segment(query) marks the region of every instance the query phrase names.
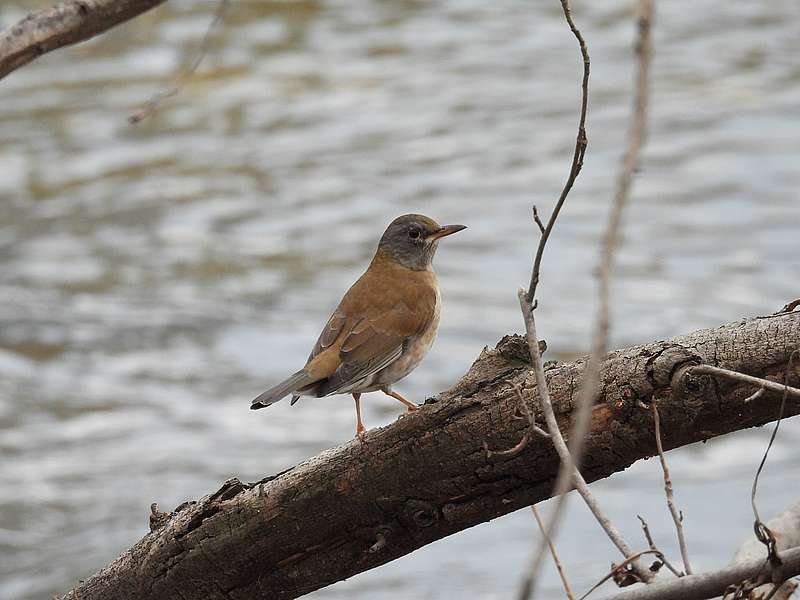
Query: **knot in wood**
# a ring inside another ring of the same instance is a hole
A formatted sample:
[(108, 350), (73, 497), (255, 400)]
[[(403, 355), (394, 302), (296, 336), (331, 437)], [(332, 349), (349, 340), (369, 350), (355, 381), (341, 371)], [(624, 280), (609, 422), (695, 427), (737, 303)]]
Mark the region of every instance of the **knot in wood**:
[(676, 373), (684, 366), (694, 365), (703, 363), (701, 358), (693, 353), (688, 349), (680, 345), (672, 344), (665, 347), (650, 359), (646, 367), (646, 371), (649, 379), (655, 388), (661, 388), (671, 386), (674, 381)]
[(407, 517), (419, 528), (426, 528), (435, 524), (439, 518), (439, 511), (435, 506), (425, 501), (415, 499), (411, 499), (406, 502), (405, 512)]

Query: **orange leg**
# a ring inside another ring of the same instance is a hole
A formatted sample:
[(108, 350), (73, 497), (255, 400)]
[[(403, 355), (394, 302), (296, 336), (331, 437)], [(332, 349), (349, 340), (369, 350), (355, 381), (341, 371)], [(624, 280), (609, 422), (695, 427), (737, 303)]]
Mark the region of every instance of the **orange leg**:
[(361, 418), (360, 399), (361, 393), (352, 393), (355, 403), (356, 412), (357, 418), (356, 433), (359, 438), (361, 438), (364, 436), (366, 429), (363, 423)]
[(412, 412), (418, 410), (418, 406), (404, 398), (403, 396), (396, 392), (386, 388), (383, 388), (381, 391), (390, 396), (394, 398), (404, 404), (407, 408), (407, 412)]

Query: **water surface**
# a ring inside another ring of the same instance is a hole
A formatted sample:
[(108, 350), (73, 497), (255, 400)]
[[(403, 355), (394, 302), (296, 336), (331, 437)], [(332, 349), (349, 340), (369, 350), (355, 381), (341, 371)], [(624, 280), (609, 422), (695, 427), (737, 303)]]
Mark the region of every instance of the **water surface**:
[[(133, 127), (125, 119), (170, 83), (196, 51), (216, 4), (174, 1), (92, 42), (47, 56), (0, 83), (0, 598), (28, 600), (66, 591), (144, 535), (150, 502), (169, 508), (215, 489), (229, 476), (256, 481), (352, 437), (352, 401), (334, 398), (251, 413), (249, 399), (302, 364), (330, 310), (365, 265), (385, 224), (400, 213), (417, 211), (470, 228), (442, 245), (436, 261), (445, 301), (440, 337), (429, 357), (398, 389), (417, 400), (452, 386), (484, 346), (521, 327), (515, 289), (527, 281), (536, 237), (529, 206), (549, 211), (568, 171), (577, 118), (580, 56), (555, 2), (234, 2), (196, 78), (152, 119)], [(644, 342), (775, 310), (797, 296), (800, 162), (800, 6), (795, 2), (703, 4), (683, 0), (658, 4), (651, 131), (628, 213), (614, 288), (614, 345)], [(574, 15), (590, 45), (593, 62), (587, 162), (548, 249), (540, 292), (539, 326), (553, 353), (564, 358), (586, 351), (595, 291), (592, 271), (623, 144), (631, 93), (633, 20), (630, 2), (577, 3)], [(535, 524), (525, 510), (432, 545), (408, 557), (313, 594), (313, 598), (509, 598), (513, 594), (535, 538)], [(769, 431), (754, 430), (669, 453), (696, 570), (725, 563), (750, 529), (747, 491)], [(646, 515), (660, 545), (674, 551), (657, 462), (647, 461), (593, 487), (627, 537), (641, 544), (636, 513)], [(616, 553), (574, 500), (558, 544), (574, 585), (582, 590), (604, 573)], [(762, 510), (769, 515), (795, 501), (800, 428), (788, 422), (763, 479)], [(377, 395), (366, 398), (364, 419), (371, 427), (392, 422), (402, 407)], [(0, 10), (3, 27), (24, 15), (32, 3), (10, 0)], [(558, 579), (548, 570), (542, 597), (558, 595)]]

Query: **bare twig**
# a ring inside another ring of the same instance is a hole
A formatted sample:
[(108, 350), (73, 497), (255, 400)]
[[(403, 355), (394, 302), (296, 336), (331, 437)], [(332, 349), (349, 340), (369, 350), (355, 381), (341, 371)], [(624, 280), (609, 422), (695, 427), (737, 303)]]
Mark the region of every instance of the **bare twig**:
[[(572, 18), (569, 0), (560, 0), (563, 13), (566, 21), (579, 46), (583, 63), (583, 72), (581, 82), (581, 104), (577, 135), (570, 171), (566, 182), (545, 226), (539, 217), (537, 207), (533, 207), (534, 220), (538, 227), (541, 235), (538, 244), (528, 290), (520, 289), (518, 294), (521, 308), (526, 326), (527, 338), (533, 366), (540, 403), (550, 409), (545, 412), (548, 431), (552, 437), (562, 463), (562, 469), (571, 475), (574, 470), (570, 456), (555, 420), (544, 375), (544, 371), (535, 330), (533, 311), (536, 305), (535, 296), (540, 276), (541, 263), (545, 247), (562, 207), (582, 168), (588, 141), (586, 134), (586, 120), (588, 104), (588, 83), (590, 71), (590, 59), (586, 43), (580, 31), (576, 26)], [(566, 495), (563, 491), (555, 505), (547, 527), (543, 530), (543, 536), (533, 556), (530, 567), (521, 585), (519, 596), (521, 600), (525, 600), (533, 594), (536, 580), (547, 546), (547, 540), (552, 539), (556, 532), (559, 517), (566, 501)]]
[(218, 25), (222, 20), (231, 0), (220, 0), (213, 18), (206, 31), (192, 63), (181, 73), (172, 87), (165, 91), (158, 93), (152, 98), (139, 110), (127, 119), (132, 124), (137, 124), (156, 113), (162, 102), (177, 95), (183, 88), (198, 68), (207, 54), (211, 46), (212, 35)]
[(546, 229), (538, 213), (538, 210), (535, 204), (533, 207), (533, 215), (534, 221), (537, 225), (542, 235), (545, 233)]
[[(550, 517), (546, 533), (533, 556), (530, 567), (524, 580), (518, 597), (522, 600), (529, 598), (533, 592), (538, 574), (547, 548), (546, 538), (553, 539), (559, 523), (557, 511), (563, 510), (566, 493), (573, 484), (597, 520), (608, 536), (626, 558), (632, 557), (634, 553), (624, 540), (620, 533), (603, 511), (594, 497), (580, 472), (576, 469), (570, 452), (558, 426), (546, 382), (537, 340), (536, 327), (532, 307), (527, 301), (525, 290), (520, 288), (518, 292), (519, 302), (525, 321), (527, 342), (532, 361), (540, 403), (551, 438), (561, 461), (559, 476), (564, 472), (572, 476), (566, 478), (566, 489), (557, 485), (554, 494), (560, 496), (553, 510), (554, 514)], [(634, 568), (641, 581), (648, 581), (653, 575), (634, 562)]]
[(658, 549), (651, 549), (638, 552), (627, 558), (619, 564), (612, 565), (612, 569), (600, 580), (577, 600), (583, 600), (589, 596), (594, 591), (607, 581), (614, 577), (634, 561), (646, 554), (653, 554), (660, 558), (664, 556)]
[(30, 14), (14, 25), (0, 32), (0, 79), (44, 54), (59, 48), (87, 40), (143, 13), (165, 2), (167, 0), (65, 0), (56, 6)]
[(778, 550), (775, 536), (771, 529), (761, 520), (756, 503), (756, 497), (759, 478), (777, 434), (782, 421), (790, 388), (788, 384), (789, 372), (793, 370), (793, 364), (796, 357), (800, 354), (800, 350), (795, 350), (790, 356), (784, 375), (783, 393), (781, 401), (777, 420), (770, 437), (768, 445), (761, 460), (754, 478), (751, 491), (751, 504), (754, 515), (754, 532), (756, 537), (767, 549), (767, 559), (773, 575), (772, 580), (777, 584), (769, 596), (771, 598), (781, 586), (785, 580), (783, 576), (782, 559), (778, 555)]
[[(764, 564), (764, 558), (760, 557), (715, 571), (655, 582), (647, 586), (643, 586), (608, 597), (606, 600), (701, 600), (718, 597), (725, 593), (729, 586), (736, 585), (745, 580), (757, 577), (762, 571)], [(782, 553), (784, 572), (784, 577), (792, 577), (800, 575), (800, 546)]]
[[(651, 54), (651, 27), (653, 12), (653, 0), (640, 0), (637, 19), (638, 31), (636, 50), (639, 58), (636, 80), (636, 92), (628, 147), (618, 179), (613, 205), (602, 247), (599, 269), (599, 293), (600, 299), (592, 345), (592, 355), (583, 374), (583, 382), (577, 403), (576, 417), (569, 436), (570, 447), (566, 454), (562, 453), (559, 442), (564, 443), (558, 428), (551, 425), (552, 409), (545, 406), (543, 390), (543, 372), (536, 371), (537, 384), (548, 427), (562, 462), (555, 486), (555, 495), (559, 496), (547, 528), (548, 533), (552, 538), (565, 501), (563, 496), (570, 488), (574, 476), (575, 486), (618, 549), (627, 557), (633, 556), (633, 552), (610, 521), (602, 512), (588, 490), (581, 491), (582, 478), (575, 467), (579, 462), (599, 384), (600, 365), (607, 351), (610, 322), (609, 293), (612, 262), (614, 251), (617, 246), (622, 217), (641, 147), (644, 141), (647, 116), (649, 70)], [(520, 298), (534, 368), (541, 362), (536, 341), (533, 312), (531, 307), (539, 277), (538, 270), (543, 250), (543, 242), (563, 203), (563, 192), (537, 250), (530, 288), (526, 296)], [(562, 6), (571, 29), (578, 39), (585, 59), (585, 79), (588, 72), (588, 56), (585, 52), (585, 44), (571, 19), (568, 2), (562, 0)], [(531, 564), (531, 570), (525, 582), (534, 581), (545, 549), (541, 543)], [(642, 581), (649, 581), (653, 576), (634, 560), (632, 567)], [(573, 172), (576, 162), (584, 155), (576, 148)], [(573, 182), (568, 180), (567, 192)]]
[(676, 576), (682, 576), (683, 574), (676, 569), (665, 556), (656, 546), (651, 535), (647, 522), (640, 514), (636, 516), (640, 520), (645, 538), (651, 550), (655, 551), (657, 558)]
[(581, 85), (581, 107), (575, 148), (569, 174), (558, 200), (548, 220), (546, 227), (543, 227), (534, 206), (534, 217), (541, 231), (541, 235), (534, 261), (530, 284), (526, 296), (528, 303), (533, 303), (539, 280), (541, 263), (545, 247), (563, 205), (574, 183), (582, 168), (588, 141), (585, 128), (588, 103), (588, 83), (590, 71), (590, 59), (587, 46), (581, 33), (573, 21), (569, 4), (569, 0), (560, 0), (563, 12), (568, 25), (578, 42), (583, 62), (583, 73)]
[(675, 505), (672, 482), (661, 439), (660, 421), (660, 417), (655, 401), (652, 406), (655, 430), (655, 436), (657, 449), (663, 472), (664, 484), (667, 503), (670, 513), (674, 522), (680, 550), (686, 574), (691, 575), (692, 571), (688, 555), (688, 549), (686, 543), (684, 531), (682, 514), (680, 514)]
[[(689, 374), (694, 375), (701, 374), (705, 374), (724, 378), (741, 383), (756, 385), (768, 391), (787, 395), (794, 398), (800, 398), (800, 389), (765, 379), (751, 376), (746, 374), (710, 365), (698, 365), (689, 367), (685, 370), (684, 375)], [(754, 399), (752, 395), (747, 401)]]
[(547, 534), (542, 520), (535, 505), (532, 505), (531, 507), (535, 519), (542, 535), (547, 543), (554, 562), (562, 582), (566, 595), (569, 600), (574, 600), (575, 596), (566, 575), (554, 544)]

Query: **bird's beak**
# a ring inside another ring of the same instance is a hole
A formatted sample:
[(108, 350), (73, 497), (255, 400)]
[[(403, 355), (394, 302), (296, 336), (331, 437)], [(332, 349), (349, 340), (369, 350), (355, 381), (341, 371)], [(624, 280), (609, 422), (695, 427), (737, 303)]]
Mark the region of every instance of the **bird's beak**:
[(427, 236), (426, 241), (431, 242), (437, 240), (441, 238), (458, 232), (467, 229), (465, 225), (456, 224), (452, 225), (447, 225), (443, 226), (437, 231)]

